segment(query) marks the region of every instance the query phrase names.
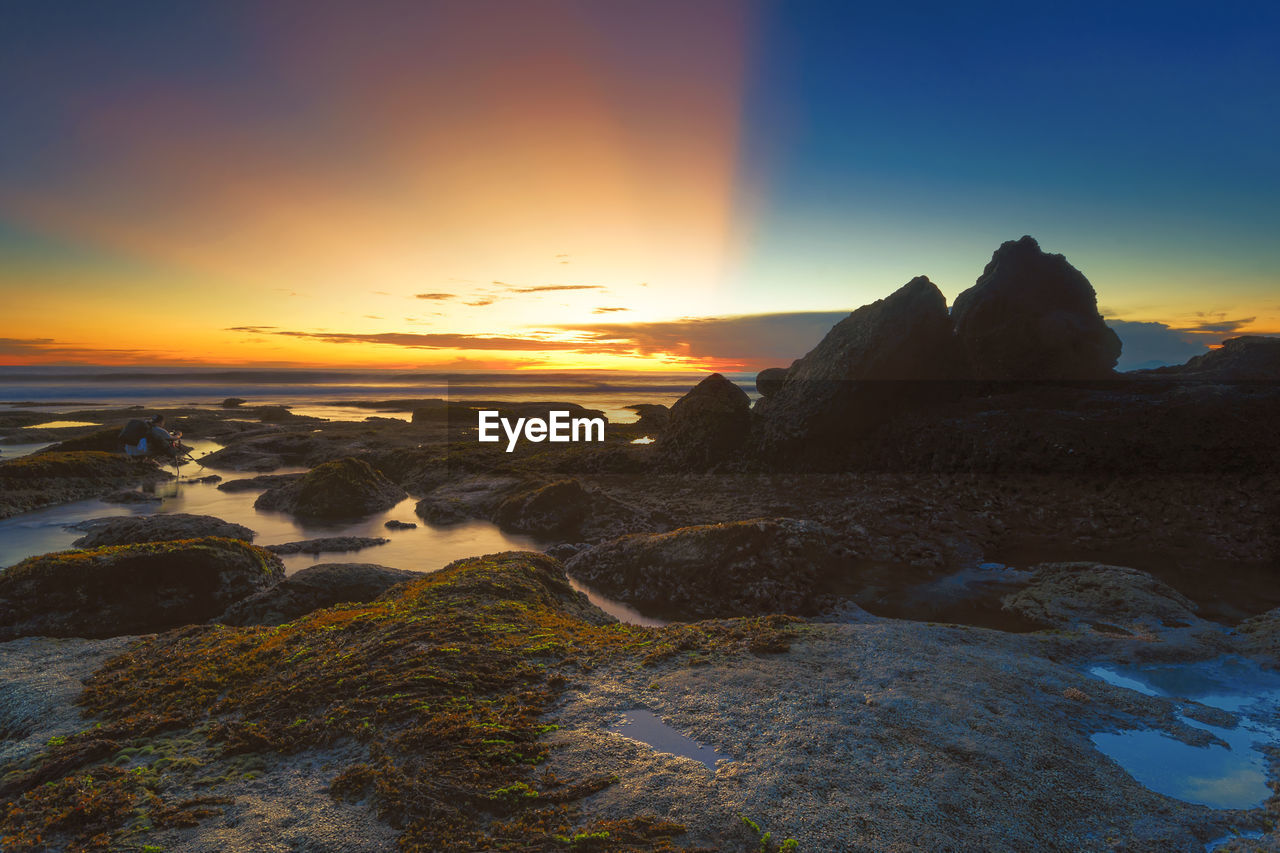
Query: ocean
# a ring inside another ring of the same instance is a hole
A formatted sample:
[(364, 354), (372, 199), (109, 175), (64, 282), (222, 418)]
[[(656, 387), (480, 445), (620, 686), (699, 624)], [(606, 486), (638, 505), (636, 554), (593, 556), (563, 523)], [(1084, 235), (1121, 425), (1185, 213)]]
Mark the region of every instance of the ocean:
[[(95, 407), (144, 406), (150, 408), (218, 406), (226, 397), (242, 397), (248, 406), (283, 405), (300, 414), (343, 420), (360, 420), (380, 412), (367, 403), (415, 398), (441, 398), (455, 400), (540, 401), (571, 402), (604, 411), (611, 422), (633, 422), (636, 415), (625, 406), (641, 403), (671, 404), (707, 375), (703, 373), (630, 373), (595, 371), (492, 373), (441, 373), (358, 370), (253, 369), (117, 368), (86, 366), (0, 366), (0, 405), (57, 414)], [(754, 373), (728, 373), (724, 374), (754, 397)]]

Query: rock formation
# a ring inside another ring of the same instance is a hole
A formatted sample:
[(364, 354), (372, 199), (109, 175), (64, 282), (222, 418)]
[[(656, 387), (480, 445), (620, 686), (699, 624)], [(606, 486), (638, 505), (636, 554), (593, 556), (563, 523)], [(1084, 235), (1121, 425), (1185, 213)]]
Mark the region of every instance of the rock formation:
[(387, 509), (407, 497), (407, 493), (362, 460), (349, 457), (318, 465), (300, 479), (270, 488), (255, 501), (254, 508), (285, 511), (298, 516), (324, 518), (358, 517)]
[(750, 401), (747, 393), (717, 372), (704, 379), (671, 407), (667, 424), (657, 441), (656, 448), (665, 463), (677, 467), (706, 468), (736, 457), (747, 440), (751, 425)]
[(1095, 291), (1089, 281), (1061, 255), (1044, 253), (1031, 236), (1001, 244), (974, 285), (956, 298), (951, 315), (969, 376), (982, 380), (1087, 380), (1110, 377), (1121, 352), (1121, 341), (1098, 313)]
[(397, 584), (422, 577), (421, 573), (362, 563), (325, 563), (305, 568), (270, 588), (257, 593), (231, 606), (217, 621), (225, 624), (241, 626), (259, 625), (270, 626), (282, 624), (316, 610), (346, 602), (366, 602), (375, 599)]
[(22, 636), (103, 637), (156, 632), (205, 621), (220, 614), (237, 601), (282, 579), (283, 566), (274, 554), (237, 539), (203, 538), (52, 553), (30, 558), (0, 573), (0, 641)]
[(88, 532), (71, 544), (78, 548), (89, 548), (197, 538), (211, 536), (252, 541), (256, 533), (245, 526), (224, 521), (211, 516), (174, 513), (138, 517), (130, 516), (93, 520), (80, 526)]

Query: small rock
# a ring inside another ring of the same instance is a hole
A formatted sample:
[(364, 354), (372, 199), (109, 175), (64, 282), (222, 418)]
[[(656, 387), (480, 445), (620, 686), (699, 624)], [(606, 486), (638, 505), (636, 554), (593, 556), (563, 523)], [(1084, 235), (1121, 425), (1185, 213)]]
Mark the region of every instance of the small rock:
[(384, 525), (387, 529), (394, 530), (399, 530), (416, 529), (418, 525), (415, 523), (402, 521), (393, 519), (386, 522)]

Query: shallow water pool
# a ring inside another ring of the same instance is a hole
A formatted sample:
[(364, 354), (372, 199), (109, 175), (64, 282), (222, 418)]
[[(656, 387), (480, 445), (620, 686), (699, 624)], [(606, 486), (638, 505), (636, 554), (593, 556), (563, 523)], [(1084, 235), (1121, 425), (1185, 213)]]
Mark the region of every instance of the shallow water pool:
[(1102, 666), (1091, 667), (1088, 674), (1108, 683), (1145, 694), (1193, 701), (1237, 715), (1237, 724), (1231, 728), (1207, 724), (1180, 713), (1181, 722), (1214, 735), (1220, 743), (1193, 747), (1155, 729), (1093, 734), (1094, 744), (1149, 789), (1184, 801), (1222, 809), (1250, 809), (1263, 805), (1271, 795), (1267, 761), (1260, 749), (1280, 745), (1280, 674), (1263, 668), (1249, 660), (1229, 655), (1206, 662), (1158, 665), (1123, 670)]
[(642, 708), (634, 708), (622, 712), (619, 720), (608, 731), (645, 744), (658, 751), (693, 759), (702, 763), (714, 772), (718, 761), (733, 761), (729, 756), (717, 753), (712, 747), (702, 745), (668, 725), (652, 711)]

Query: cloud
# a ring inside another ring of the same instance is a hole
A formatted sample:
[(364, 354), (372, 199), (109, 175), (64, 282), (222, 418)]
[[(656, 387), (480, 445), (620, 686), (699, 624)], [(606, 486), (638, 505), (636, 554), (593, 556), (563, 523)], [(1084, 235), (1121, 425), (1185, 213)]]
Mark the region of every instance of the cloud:
[(713, 360), (750, 367), (785, 366), (814, 347), (834, 324), (848, 316), (848, 312), (793, 312), (787, 313), (691, 318), (663, 322), (565, 325), (558, 328), (584, 333), (591, 342), (628, 347), (639, 355), (670, 354), (690, 359)]
[(549, 292), (572, 291), (605, 290), (606, 288), (601, 285), (541, 285), (543, 286), (521, 287), (512, 287), (510, 292), (524, 294)]
[(663, 322), (578, 324), (558, 326), (551, 330), (533, 330), (523, 335), (489, 336), (458, 333), (357, 333), (263, 329), (261, 334), (293, 337), (339, 344), (377, 344), (418, 349), (486, 350), (624, 355), (755, 368), (788, 364), (814, 347), (833, 325), (847, 316), (847, 312), (795, 312), (754, 315), (690, 318)]
[(166, 363), (203, 363), (198, 360), (173, 358), (167, 354), (129, 349), (99, 348), (58, 341), (50, 338), (0, 338), (0, 358), (37, 359), (43, 362), (60, 362), (94, 364), (99, 363), (157, 363), (162, 357)]
[(227, 327), (224, 331), (248, 333), (267, 333), (280, 327), (272, 325), (247, 325), (243, 326)]
[(1195, 334), (1230, 335), (1254, 323), (1257, 318), (1251, 317), (1232, 320), (1226, 319), (1226, 312), (1209, 313), (1197, 311), (1196, 316), (1201, 318), (1201, 322), (1191, 324), (1178, 327), (1178, 330)]
[(623, 307), (599, 307), (593, 310), (593, 314), (604, 314), (630, 311), (631, 309)]
[(1122, 353), (1116, 368), (1122, 371), (1184, 363), (1192, 357), (1208, 351), (1208, 341), (1204, 340), (1203, 334), (1195, 330), (1170, 328), (1166, 323), (1108, 320), (1107, 323), (1121, 339), (1123, 345)]
[(456, 298), (456, 294), (450, 293), (436, 292), (438, 293), (423, 293), (415, 294), (415, 298), (426, 300), (447, 300)]
[(495, 300), (492, 298), (484, 298), (479, 300), (465, 303), (468, 306), (475, 307), (479, 307), (491, 305)]

